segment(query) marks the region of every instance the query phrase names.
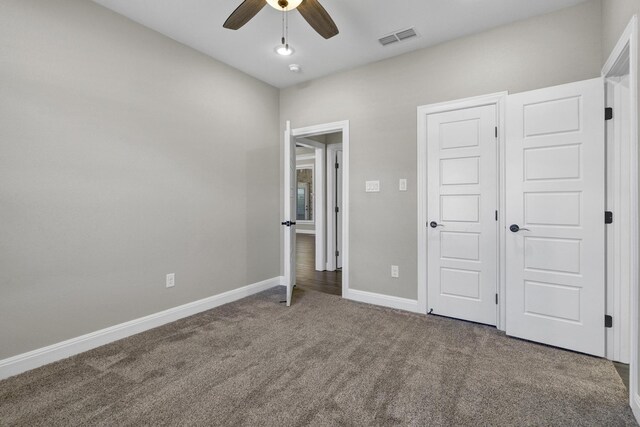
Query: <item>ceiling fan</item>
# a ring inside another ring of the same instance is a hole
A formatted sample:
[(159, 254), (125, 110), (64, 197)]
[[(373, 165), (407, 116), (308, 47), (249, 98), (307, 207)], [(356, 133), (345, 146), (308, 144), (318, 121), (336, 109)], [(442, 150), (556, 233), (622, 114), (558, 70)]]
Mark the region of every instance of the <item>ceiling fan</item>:
[(286, 12), (297, 9), (310, 26), (324, 38), (328, 39), (338, 34), (339, 30), (330, 16), (321, 4), (316, 0), (244, 0), (232, 14), (228, 18), (223, 25), (224, 28), (236, 30), (242, 27), (258, 13), (267, 3), (279, 10)]

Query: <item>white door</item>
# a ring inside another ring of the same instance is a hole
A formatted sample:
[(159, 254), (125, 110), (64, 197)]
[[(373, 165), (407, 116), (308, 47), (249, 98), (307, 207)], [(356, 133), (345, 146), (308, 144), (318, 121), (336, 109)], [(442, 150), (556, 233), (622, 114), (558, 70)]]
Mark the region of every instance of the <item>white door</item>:
[(428, 115), (427, 120), (428, 191), (428, 245), (427, 249), (428, 289), (428, 310), (432, 313), (496, 326), (497, 314), (496, 298), (497, 282), (497, 238), (498, 234), (496, 218), (498, 178), (497, 170), (496, 105), (484, 106)]
[(604, 202), (605, 198), (604, 85), (601, 78), (508, 96), (507, 110), (506, 195), (507, 210), (506, 267), (507, 276), (506, 327), (508, 335), (604, 357), (605, 257)]
[(296, 282), (296, 205), (297, 187), (296, 150), (295, 138), (292, 137), (291, 132), (290, 122), (287, 122), (284, 137), (284, 218), (282, 224), (284, 228), (284, 269), (286, 285), (286, 305), (291, 306), (293, 288)]
[(338, 207), (336, 215), (336, 249), (337, 253), (336, 260), (336, 267), (341, 270), (342, 266), (342, 215), (343, 217), (342, 208), (342, 194), (343, 190), (342, 187), (343, 183), (342, 178), (342, 151), (336, 151), (336, 163), (338, 166), (336, 169), (336, 206)]

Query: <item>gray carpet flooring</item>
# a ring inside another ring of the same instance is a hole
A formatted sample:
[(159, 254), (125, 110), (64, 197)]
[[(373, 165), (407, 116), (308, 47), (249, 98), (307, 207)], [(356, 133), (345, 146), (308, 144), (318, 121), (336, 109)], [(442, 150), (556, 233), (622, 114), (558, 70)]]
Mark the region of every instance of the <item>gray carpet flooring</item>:
[(411, 314), (347, 301), (334, 296), (311, 291), (296, 290), (294, 306), (287, 308), (278, 303), (285, 293), (281, 287), (264, 293), (146, 332), (0, 382), (0, 425), (248, 425), (252, 426), (335, 425), (422, 425), (475, 426), (504, 425), (613, 426), (636, 425), (628, 405), (625, 387), (609, 361), (505, 337), (493, 328), (437, 317)]

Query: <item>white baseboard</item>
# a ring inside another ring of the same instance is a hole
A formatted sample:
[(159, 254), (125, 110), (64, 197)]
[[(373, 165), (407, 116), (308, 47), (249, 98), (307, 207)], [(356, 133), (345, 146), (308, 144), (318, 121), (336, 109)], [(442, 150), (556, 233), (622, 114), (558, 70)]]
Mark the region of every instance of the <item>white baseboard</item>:
[(308, 230), (300, 229), (296, 229), (296, 233), (298, 234), (302, 234), (315, 235), (315, 230)]
[(380, 294), (370, 292), (351, 289), (347, 289), (347, 294), (343, 298), (351, 300), (376, 305), (412, 312), (417, 313), (419, 312), (417, 300), (408, 299)]
[(8, 358), (0, 361), (0, 380), (89, 350), (162, 325), (238, 300), (282, 284), (282, 276), (270, 279), (229, 291), (210, 297), (182, 305), (100, 330), (48, 346)]

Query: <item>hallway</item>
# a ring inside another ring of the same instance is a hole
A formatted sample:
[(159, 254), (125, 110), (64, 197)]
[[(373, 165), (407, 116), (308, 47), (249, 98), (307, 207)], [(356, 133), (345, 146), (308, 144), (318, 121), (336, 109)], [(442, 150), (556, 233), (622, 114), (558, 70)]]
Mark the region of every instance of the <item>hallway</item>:
[(296, 286), (302, 289), (309, 289), (335, 295), (342, 296), (342, 282), (341, 271), (339, 270), (333, 272), (329, 271), (324, 271), (320, 272), (315, 270), (315, 236), (306, 234), (297, 234), (296, 239), (296, 267), (297, 269)]

